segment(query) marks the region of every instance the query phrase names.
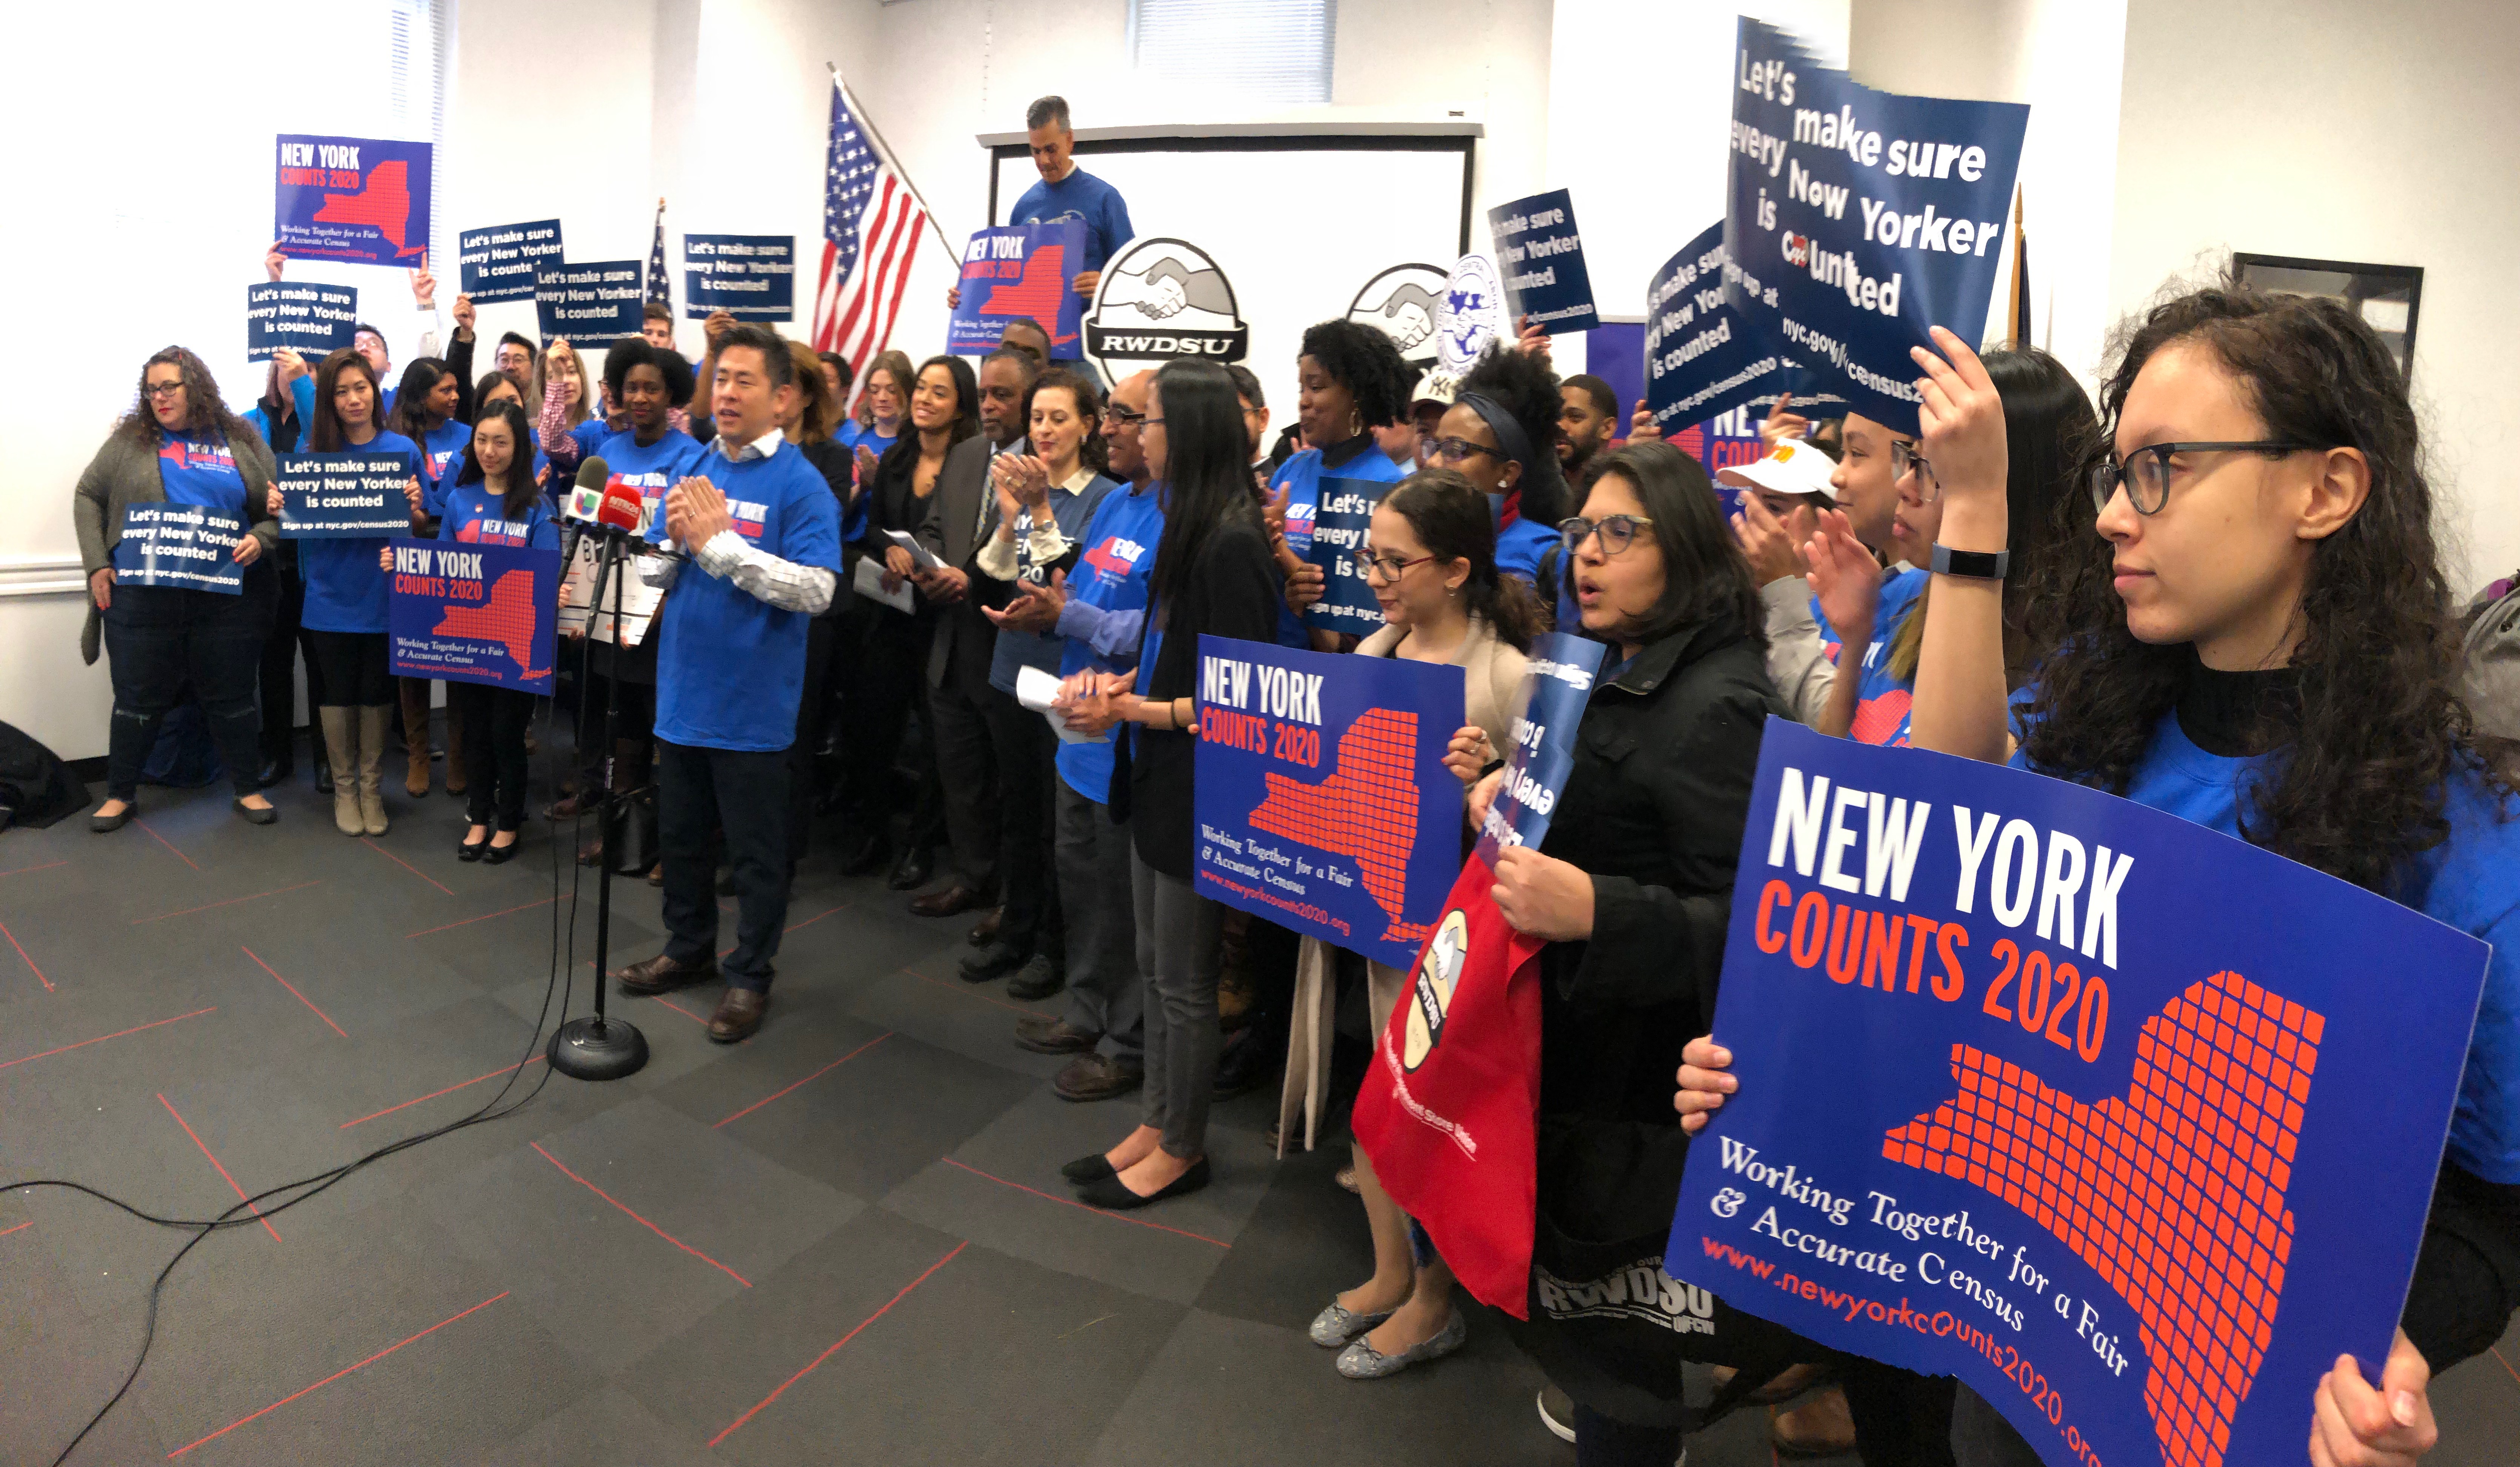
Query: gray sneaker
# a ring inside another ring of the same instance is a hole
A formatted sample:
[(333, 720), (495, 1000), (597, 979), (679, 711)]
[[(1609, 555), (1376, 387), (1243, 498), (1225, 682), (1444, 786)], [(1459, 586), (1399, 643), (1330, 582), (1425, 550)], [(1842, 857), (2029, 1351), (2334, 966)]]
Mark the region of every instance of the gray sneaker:
[(1466, 1317), (1457, 1309), (1444, 1328), (1434, 1336), (1397, 1355), (1384, 1355), (1373, 1348), (1366, 1336), (1356, 1337), (1339, 1355), (1334, 1365), (1340, 1375), (1353, 1380), (1376, 1379), (1393, 1375), (1416, 1364), (1439, 1358), (1459, 1350), (1466, 1341)]
[(1046, 954), (1035, 954), (1009, 980), (1007, 992), (1011, 999), (1028, 1001), (1045, 999), (1061, 991), (1065, 986), (1065, 978), (1059, 966)]

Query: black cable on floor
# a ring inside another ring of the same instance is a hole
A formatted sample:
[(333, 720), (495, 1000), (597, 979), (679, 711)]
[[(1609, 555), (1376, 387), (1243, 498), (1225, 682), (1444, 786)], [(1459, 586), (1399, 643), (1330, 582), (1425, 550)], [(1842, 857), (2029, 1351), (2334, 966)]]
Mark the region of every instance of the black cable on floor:
[[(375, 1162), (462, 1130), (512, 1115), (537, 1097), (550, 1076), (548, 1065), (531, 1089), (504, 1108), (500, 1107), (538, 1049), (543, 1048), (556, 990), (564, 1018), (573, 991), (574, 915), (579, 882), (571, 878), (566, 963), (562, 961), (560, 863), (566, 858), (574, 870), (575, 843), (573, 837), (564, 859), (557, 837), (552, 843), (553, 928), (545, 998), (529, 1044), (499, 1091), (471, 1115), (388, 1144), (338, 1167), (247, 1197), (210, 1221), (155, 1216), (100, 1189), (68, 1179), (39, 1178), (0, 1184), (0, 1191), (54, 1187), (88, 1195), (153, 1224), (197, 1229), (154, 1278), (148, 1296), (143, 1340), (135, 1361), (119, 1387), (55, 1458), (52, 1467), (60, 1467), (131, 1390), (153, 1347), (163, 1284), (198, 1243), (223, 1228), (253, 1224), (313, 1198)], [(542, 746), (550, 750), (553, 703), (547, 699), (542, 714)], [(256, 1208), (263, 1200), (293, 1192), (297, 1194), (267, 1208)], [(546, 781), (552, 785), (550, 766), (556, 754), (544, 755)]]

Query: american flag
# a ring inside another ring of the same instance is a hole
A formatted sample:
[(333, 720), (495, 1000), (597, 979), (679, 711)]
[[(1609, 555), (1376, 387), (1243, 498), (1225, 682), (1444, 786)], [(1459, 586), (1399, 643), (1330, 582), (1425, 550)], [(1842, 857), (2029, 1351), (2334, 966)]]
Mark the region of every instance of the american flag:
[(670, 308), (672, 304), (671, 283), (667, 271), (663, 219), (665, 200), (660, 199), (656, 212), (651, 252), (646, 269), (645, 301), (661, 303)]
[(826, 180), (825, 247), (812, 323), (812, 341), (815, 349), (836, 351), (858, 367), (886, 346), (905, 292), (920, 235), (927, 226), (927, 211), (906, 177), (859, 123), (845, 86), (834, 71)]

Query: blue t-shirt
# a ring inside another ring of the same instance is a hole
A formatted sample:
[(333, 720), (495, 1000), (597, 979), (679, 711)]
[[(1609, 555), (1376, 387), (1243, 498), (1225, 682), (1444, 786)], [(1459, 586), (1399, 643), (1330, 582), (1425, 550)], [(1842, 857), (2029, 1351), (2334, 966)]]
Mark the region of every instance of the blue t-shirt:
[[(677, 744), (740, 751), (785, 751), (793, 741), (805, 665), (810, 614), (777, 608), (700, 568), (696, 559), (682, 566), (660, 613), (655, 736)], [(729, 503), (734, 532), (766, 555), (838, 574), (837, 504), (818, 469), (774, 432), (762, 441), (777, 445), (768, 457), (738, 463), (711, 449), (694, 470), (717, 486)], [(648, 532), (652, 544), (665, 540), (665, 520), (660, 513)]]
[[(857, 447), (864, 446), (879, 459), (899, 438), (899, 433), (883, 434), (851, 418), (834, 434), (834, 439), (849, 451), (854, 471)], [(841, 538), (845, 543), (856, 544), (866, 539), (869, 520), (870, 485), (865, 474), (857, 473), (857, 492), (848, 504), (842, 515)]]
[(617, 432), (601, 440), (594, 452), (606, 460), (608, 488), (616, 485), (635, 490), (644, 500), (646, 520), (651, 524), (661, 522), (663, 495), (681, 478), (702, 472), (705, 462), (720, 457), (686, 433), (669, 427), (654, 443), (641, 446), (632, 432)]
[[(2474, 773), (2463, 773), (2449, 787), (2445, 802), (2449, 838), (2408, 862), (2395, 888), (2385, 893), (2402, 904), (2493, 945), (2485, 983), (2449, 1134), (2447, 1159), (2482, 1179), (2505, 1185), (2520, 1184), (2520, 818), (2506, 822), (2492, 789)], [(2267, 757), (2229, 758), (2210, 754), (2186, 737), (2175, 711), (2164, 716), (2125, 793), (2133, 801), (2240, 839), (2242, 783), (2254, 784), (2264, 772)], [(2035, 693), (2026, 688), (2013, 698), (2016, 725)], [(2017, 750), (2012, 765), (2033, 768)]]
[(1125, 201), (1115, 187), (1078, 167), (1072, 167), (1068, 175), (1055, 184), (1038, 180), (1017, 199), (1008, 223), (1015, 225), (1049, 223), (1074, 218), (1087, 224), (1087, 236), (1079, 271), (1097, 271), (1135, 235)]
[(1498, 531), (1494, 556), (1501, 572), (1535, 585), (1542, 556), (1552, 547), (1561, 543), (1561, 533), (1556, 527), (1541, 525), (1527, 518), (1517, 517), (1516, 522)]
[[(1086, 622), (1135, 625), (1132, 613), (1142, 616), (1148, 602), (1149, 576), (1164, 521), (1161, 495), (1151, 483), (1135, 489), (1119, 488), (1105, 495), (1085, 531), (1079, 563), (1066, 582), (1071, 603), (1060, 619), (1064, 643), (1058, 673), (1063, 679), (1084, 671), (1114, 672), (1126, 666), (1136, 649), (1134, 634), (1123, 640), (1085, 634)], [(1072, 789), (1098, 804), (1107, 802), (1114, 763), (1112, 739), (1059, 743), (1056, 758), (1059, 775)]]
[[(1057, 674), (1062, 661), (1062, 639), (1055, 632), (1047, 634), (1001, 629), (995, 640), (989, 676), (990, 686), (1012, 696), (1015, 694), (1017, 674), (1026, 665)], [(1071, 494), (1055, 486), (1050, 492), (1052, 513), (1063, 536), (1071, 542), (1084, 542), (1090, 524), (1101, 503), (1119, 485), (1105, 475), (1096, 474), (1079, 490)], [(1049, 568), (1029, 566), (1029, 547), (1017, 541), (1018, 573), (1024, 578), (1047, 582)]]
[(215, 433), (202, 434), (186, 431), (169, 434), (160, 428), (161, 445), (158, 454), (162, 489), (167, 503), (217, 509), (236, 515), (241, 525), (247, 518), (245, 508), (247, 490), (227, 443)]
[(461, 470), (464, 451), (471, 439), (472, 427), (451, 418), (447, 422), (425, 433), (418, 443), (422, 458), (421, 477), (424, 490), (424, 509), (431, 515), (442, 514), (443, 497), (454, 474)]
[[(1282, 487), (1287, 490), (1285, 536), (1289, 547), (1298, 556), (1307, 558), (1318, 511), (1320, 481), (1325, 477), (1347, 478), (1378, 483), (1398, 483), (1410, 473), (1378, 450), (1369, 434), (1336, 446), (1352, 455), (1326, 468), (1321, 449), (1307, 449), (1288, 458), (1270, 482), (1272, 496)], [(1312, 645), (1305, 622), (1281, 600), (1277, 641), (1282, 645), (1308, 651)]]
[(483, 480), (446, 486), (438, 537), (441, 541), (559, 550), (559, 531), (548, 502), (540, 495), (534, 496), (521, 517), (511, 517), (506, 511), (503, 496), (492, 496)]
[(608, 426), (601, 416), (590, 418), (568, 429), (580, 457), (602, 453), (602, 446), (616, 430)]
[[(388, 574), (379, 565), (379, 551), (388, 543), (388, 536), (346, 538), (310, 538), (297, 541), (298, 563), (305, 590), (300, 625), (313, 631), (382, 634), (387, 631)], [(401, 455), (408, 473), (417, 477), (420, 467), (419, 448), (403, 435), (381, 431), (372, 440), (330, 457)]]
[[(1862, 743), (1908, 746), (1913, 683), (1892, 678), (1887, 668), (1888, 647), (1929, 583), (1928, 573), (1917, 567), (1904, 566), (1895, 573), (1885, 575), (1878, 592), (1871, 638), (1859, 670), (1859, 699), (1849, 736)], [(1841, 644), (1815, 597), (1810, 605), (1827, 656), (1837, 666), (1839, 675), (1846, 675)]]

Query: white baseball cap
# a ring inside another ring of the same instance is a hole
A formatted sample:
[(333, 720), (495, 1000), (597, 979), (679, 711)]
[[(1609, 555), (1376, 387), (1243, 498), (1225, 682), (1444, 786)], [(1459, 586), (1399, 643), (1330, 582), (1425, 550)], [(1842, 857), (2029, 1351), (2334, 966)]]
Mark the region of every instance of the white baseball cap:
[(1822, 450), (1806, 442), (1788, 440), (1778, 443), (1767, 457), (1747, 464), (1722, 468), (1716, 476), (1718, 482), (1729, 486), (1756, 488), (1794, 496), (1817, 495), (1833, 505), (1838, 498), (1829, 480), (1834, 464)]
[(1433, 402), (1449, 407), (1457, 400), (1459, 378), (1438, 369), (1427, 372), (1419, 380), (1413, 394), (1412, 406), (1418, 402)]

